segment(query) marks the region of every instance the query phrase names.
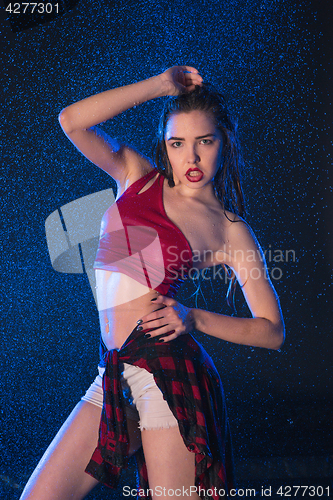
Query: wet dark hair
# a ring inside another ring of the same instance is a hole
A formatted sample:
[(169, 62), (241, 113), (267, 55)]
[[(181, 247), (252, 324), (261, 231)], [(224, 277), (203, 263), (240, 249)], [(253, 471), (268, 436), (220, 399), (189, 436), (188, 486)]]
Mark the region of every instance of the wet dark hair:
[[(215, 195), (224, 209), (243, 217), (246, 213), (244, 196), (241, 185), (241, 172), (243, 164), (236, 132), (237, 126), (228, 109), (223, 95), (210, 83), (205, 83), (201, 86), (196, 86), (192, 92), (185, 92), (167, 99), (163, 108), (158, 127), (157, 135), (153, 147), (153, 159), (159, 172), (168, 179), (169, 187), (174, 187), (172, 168), (167, 153), (165, 142), (165, 132), (167, 123), (171, 116), (178, 113), (188, 113), (195, 110), (202, 111), (209, 113), (214, 121), (217, 129), (221, 132), (223, 140), (221, 163), (213, 181)], [(232, 270), (223, 265), (230, 280), (227, 295), (227, 304), (235, 310), (235, 299), (236, 277)]]

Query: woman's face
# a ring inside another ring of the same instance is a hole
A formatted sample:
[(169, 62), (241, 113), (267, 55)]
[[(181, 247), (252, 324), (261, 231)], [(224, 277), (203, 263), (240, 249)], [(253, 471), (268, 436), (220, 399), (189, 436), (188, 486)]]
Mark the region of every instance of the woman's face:
[(216, 127), (213, 119), (209, 113), (202, 111), (197, 110), (187, 113), (174, 113), (169, 119), (166, 126), (165, 139), (166, 148), (169, 160), (172, 167), (175, 184), (182, 183), (192, 188), (200, 188), (212, 181), (220, 165), (223, 142), (221, 133)]

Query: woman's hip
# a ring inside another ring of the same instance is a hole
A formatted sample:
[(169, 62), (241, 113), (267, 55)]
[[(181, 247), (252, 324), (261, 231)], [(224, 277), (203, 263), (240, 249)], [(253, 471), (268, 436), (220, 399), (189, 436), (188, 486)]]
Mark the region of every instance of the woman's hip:
[[(156, 384), (153, 374), (143, 368), (126, 363), (120, 363), (121, 373), (121, 383), (127, 418), (138, 422), (140, 430), (147, 429), (155, 429), (172, 427), (178, 425), (178, 423), (165, 400), (161, 391)], [(105, 368), (98, 366), (99, 374), (81, 399), (103, 408), (103, 392), (102, 381)]]

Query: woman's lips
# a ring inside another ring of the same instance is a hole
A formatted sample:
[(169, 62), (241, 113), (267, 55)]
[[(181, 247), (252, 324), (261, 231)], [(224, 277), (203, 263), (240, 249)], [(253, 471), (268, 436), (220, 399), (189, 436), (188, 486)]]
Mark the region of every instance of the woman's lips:
[[(188, 169), (188, 170), (185, 175), (187, 179), (191, 182), (199, 182), (202, 178), (204, 174), (203, 173), (200, 169), (196, 168), (197, 169)], [(190, 172), (194, 172), (195, 173), (194, 175), (190, 175)]]

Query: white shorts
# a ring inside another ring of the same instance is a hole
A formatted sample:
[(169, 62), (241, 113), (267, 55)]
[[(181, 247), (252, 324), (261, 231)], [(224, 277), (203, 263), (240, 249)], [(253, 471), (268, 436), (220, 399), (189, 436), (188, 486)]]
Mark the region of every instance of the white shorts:
[[(163, 394), (156, 384), (153, 375), (145, 369), (126, 363), (122, 363), (123, 368), (121, 379), (121, 383), (125, 400), (126, 414), (128, 419), (134, 420), (138, 421), (140, 430), (144, 429), (149, 430), (173, 427), (178, 425), (177, 420), (172, 413), (167, 403), (163, 398)], [(82, 398), (82, 400), (89, 402), (102, 408), (103, 404), (103, 398), (102, 379), (105, 368), (98, 367), (99, 374)]]

